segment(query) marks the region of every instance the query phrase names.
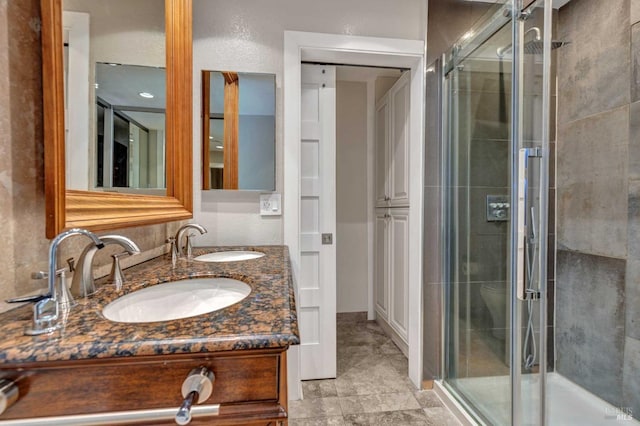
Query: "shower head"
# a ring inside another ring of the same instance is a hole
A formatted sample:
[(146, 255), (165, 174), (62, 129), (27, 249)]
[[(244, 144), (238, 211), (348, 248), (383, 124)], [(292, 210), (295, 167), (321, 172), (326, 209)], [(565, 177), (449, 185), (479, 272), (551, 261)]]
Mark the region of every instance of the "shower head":
[[(533, 27), (528, 30), (524, 33), (524, 38), (526, 38), (527, 34), (534, 32), (536, 36), (531, 40), (524, 43), (523, 48), (525, 54), (542, 54), (544, 47), (544, 43), (541, 37), (541, 33), (539, 27)], [(512, 50), (512, 43), (505, 46), (498, 48), (496, 51), (497, 56), (501, 59), (507, 52)], [(551, 49), (553, 50), (563, 46), (569, 43), (569, 42), (553, 40), (551, 42)]]
[[(524, 44), (524, 54), (543, 54), (544, 45), (543, 41), (532, 40)], [(551, 40), (551, 49), (554, 50), (570, 43), (565, 41)]]

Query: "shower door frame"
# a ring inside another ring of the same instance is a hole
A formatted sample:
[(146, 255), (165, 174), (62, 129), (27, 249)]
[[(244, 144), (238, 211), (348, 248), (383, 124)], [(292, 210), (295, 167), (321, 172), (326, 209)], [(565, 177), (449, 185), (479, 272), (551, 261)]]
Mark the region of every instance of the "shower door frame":
[[(546, 401), (547, 353), (547, 275), (548, 195), (551, 81), (550, 63), (551, 59), (552, 0), (509, 0), (480, 26), (469, 31), (442, 59), (442, 121), (441, 180), (443, 187), (441, 204), (443, 221), (441, 231), (444, 255), (442, 261), (443, 281), (447, 287), (451, 285), (450, 267), (452, 237), (450, 223), (454, 219), (447, 196), (451, 173), (449, 147), (450, 127), (449, 100), (450, 82), (447, 76), (455, 67), (505, 25), (511, 25), (513, 51), (511, 93), (511, 118), (510, 181), (511, 201), (510, 218), (511, 224), (518, 224), (519, 170), (519, 156), (523, 143), (523, 71), (521, 66), (524, 53), (524, 26), (522, 22), (527, 18), (520, 12), (535, 5), (543, 5), (543, 71), (541, 141), (539, 164), (538, 242), (539, 252), (537, 266), (540, 293), (539, 324), (539, 395), (540, 401), (538, 417), (540, 425), (548, 425), (548, 405)], [(508, 255), (509, 259), (508, 278), (510, 289), (509, 336), (511, 402), (511, 425), (520, 426), (523, 417), (521, 356), (522, 352), (522, 313), (516, 291), (519, 267), (517, 254), (518, 242), (522, 237), (516, 226), (510, 226)], [(441, 367), (443, 382), (451, 368), (447, 354), (449, 343), (450, 309), (449, 290), (442, 291), (442, 348)], [(482, 419), (469, 402), (459, 396), (455, 388), (446, 386), (464, 408), (478, 420)]]

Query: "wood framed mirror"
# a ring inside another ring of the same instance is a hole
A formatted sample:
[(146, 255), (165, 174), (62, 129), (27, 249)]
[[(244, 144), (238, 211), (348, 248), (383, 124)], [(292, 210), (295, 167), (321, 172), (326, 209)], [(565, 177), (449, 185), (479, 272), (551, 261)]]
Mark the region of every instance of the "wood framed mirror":
[(166, 120), (165, 148), (166, 196), (76, 190), (66, 189), (65, 158), (65, 100), (63, 47), (64, 33), (62, 18), (62, 0), (41, 0), (42, 18), (43, 80), (45, 179), (46, 225), (46, 236), (51, 239), (65, 228), (80, 227), (96, 231), (152, 224), (192, 218), (192, 180), (193, 176), (192, 135), (192, 0), (164, 0), (166, 43)]

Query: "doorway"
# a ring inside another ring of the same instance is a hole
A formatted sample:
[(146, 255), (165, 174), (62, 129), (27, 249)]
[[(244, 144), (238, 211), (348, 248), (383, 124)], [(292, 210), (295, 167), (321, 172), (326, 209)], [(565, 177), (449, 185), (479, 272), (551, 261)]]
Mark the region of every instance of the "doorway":
[[(410, 176), (412, 186), (409, 215), (412, 226), (409, 247), (409, 273), (408, 306), (409, 327), (408, 331), (409, 351), (409, 377), (416, 387), (420, 387), (422, 376), (421, 308), (422, 228), (423, 125), (424, 119), (424, 45), (423, 41), (388, 39), (286, 31), (285, 35), (284, 108), (284, 173), (286, 177), (284, 188), (284, 243), (289, 246), (294, 280), (297, 286), (301, 277), (301, 175), (300, 171), (301, 153), (301, 65), (303, 61), (384, 67), (410, 68), (411, 72), (411, 93), (409, 138), (411, 151)], [(300, 381), (300, 365), (309, 361), (308, 356), (301, 360), (299, 348), (293, 346), (290, 350), (289, 363), (291, 399), (297, 399), (301, 396)], [(327, 286), (335, 302), (335, 281)], [(304, 310), (304, 301), (300, 297), (299, 310)], [(367, 173), (373, 177), (373, 164)], [(369, 307), (374, 299), (369, 296)], [(335, 345), (335, 332), (331, 338)], [(371, 187), (369, 191), (373, 200), (373, 192)]]

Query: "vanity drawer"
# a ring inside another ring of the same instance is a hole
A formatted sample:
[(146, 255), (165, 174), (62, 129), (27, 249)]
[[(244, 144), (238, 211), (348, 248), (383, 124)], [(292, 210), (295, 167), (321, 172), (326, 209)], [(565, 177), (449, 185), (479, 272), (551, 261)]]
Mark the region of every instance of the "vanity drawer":
[[(1, 416), (0, 420), (23, 418), (163, 408), (179, 407), (183, 399), (181, 392), (182, 383), (192, 369), (203, 365), (215, 374), (212, 396), (202, 404), (220, 404), (220, 414), (202, 424), (270, 424), (264, 418), (286, 418), (286, 354), (283, 349), (234, 351), (210, 354), (194, 354), (112, 359), (90, 361), (84, 360), (54, 363), (42, 363), (10, 369), (0, 367), (0, 377), (17, 380), (20, 391), (20, 399)], [(199, 424), (195, 416), (192, 424)], [(243, 417), (247, 422), (240, 422)]]

